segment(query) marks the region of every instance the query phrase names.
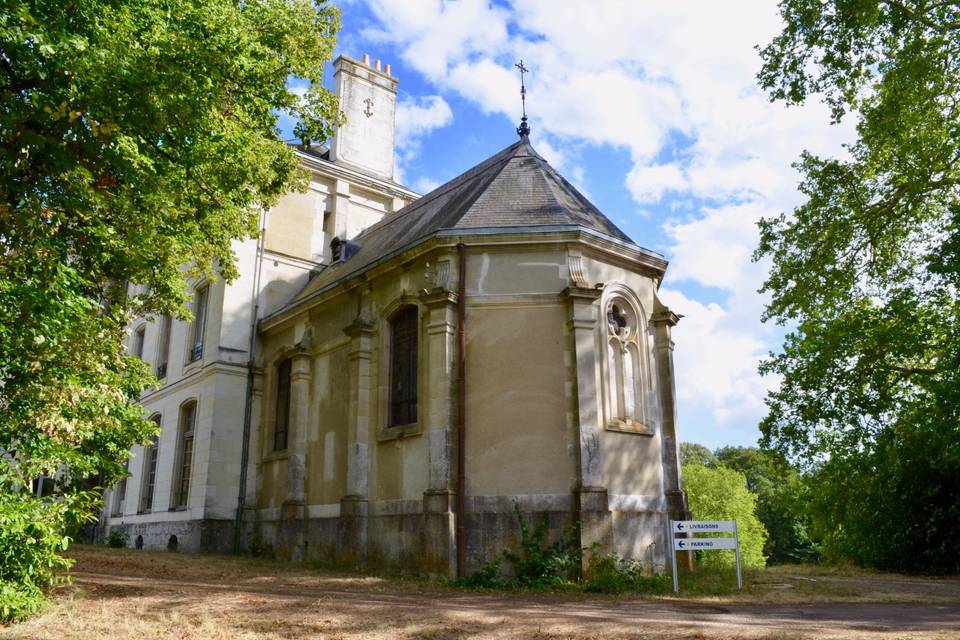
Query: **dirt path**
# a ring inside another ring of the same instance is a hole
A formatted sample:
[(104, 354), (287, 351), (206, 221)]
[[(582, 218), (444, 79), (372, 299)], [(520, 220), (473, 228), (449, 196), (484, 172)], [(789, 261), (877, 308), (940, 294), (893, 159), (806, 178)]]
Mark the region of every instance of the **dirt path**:
[[(945, 588), (948, 596), (934, 603), (886, 602), (783, 603), (751, 604), (713, 600), (646, 599), (543, 593), (483, 593), (454, 590), (414, 581), (398, 581), (344, 574), (312, 572), (283, 565), (245, 566), (242, 561), (149, 555), (112, 557), (101, 551), (81, 559), (74, 574), (74, 585), (62, 589), (58, 604), (42, 617), (0, 631), (3, 640), (110, 638), (114, 640), (169, 638), (181, 640), (223, 640), (273, 638), (359, 639), (414, 638), (496, 638), (551, 639), (634, 638), (705, 639), (762, 638), (785, 640), (813, 638), (960, 639), (960, 600), (951, 598), (957, 582), (917, 581), (918, 593)], [(809, 580), (833, 583), (840, 578), (818, 577)]]

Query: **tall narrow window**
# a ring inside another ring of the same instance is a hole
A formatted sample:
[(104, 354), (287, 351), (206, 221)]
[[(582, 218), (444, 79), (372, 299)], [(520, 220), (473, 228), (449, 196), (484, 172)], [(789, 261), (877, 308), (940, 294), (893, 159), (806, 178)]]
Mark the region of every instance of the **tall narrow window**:
[(277, 390), (273, 450), (280, 451), (287, 449), (287, 443), (289, 427), (290, 405), (291, 375), (291, 359), (286, 359), (277, 366)]
[[(137, 509), (141, 513), (152, 511), (155, 485), (158, 453), (158, 436), (155, 435), (144, 449), (142, 488), (139, 509)], [(158, 414), (151, 418), (159, 428), (161, 421), (161, 416)]]
[(197, 289), (195, 293), (194, 306), (193, 312), (194, 316), (191, 329), (191, 345), (189, 357), (190, 362), (196, 361), (202, 358), (203, 352), (204, 337), (206, 314), (208, 303), (209, 286), (204, 286)]
[(418, 311), (416, 306), (405, 306), (396, 313), (390, 322), (390, 393), (389, 426), (399, 426), (417, 422), (418, 338)]
[[(124, 506), (127, 482), (127, 478), (125, 474), (117, 484), (114, 491), (112, 513), (114, 515), (122, 515)], [(124, 466), (124, 473), (128, 472), (129, 461), (127, 461)]]
[(136, 356), (141, 358), (143, 357), (145, 340), (145, 326), (142, 325), (137, 328), (134, 334), (133, 348), (132, 353)]
[(161, 317), (160, 326), (160, 334), (158, 344), (158, 354), (156, 372), (157, 378), (161, 379), (166, 378), (169, 355), (170, 337), (172, 326), (172, 318), (169, 314)]
[(178, 465), (174, 489), (173, 504), (174, 508), (186, 507), (188, 503), (192, 466), (192, 460), (197, 406), (196, 402), (190, 402), (182, 407), (180, 415), (180, 424), (178, 460)]

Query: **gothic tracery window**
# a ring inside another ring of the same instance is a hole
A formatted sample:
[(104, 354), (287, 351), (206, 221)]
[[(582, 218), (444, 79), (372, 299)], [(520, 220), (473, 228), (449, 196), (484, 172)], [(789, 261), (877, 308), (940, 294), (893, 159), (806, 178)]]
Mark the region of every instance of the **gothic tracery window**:
[(608, 426), (644, 429), (647, 427), (642, 359), (642, 337), (637, 312), (633, 306), (623, 298), (615, 297), (607, 303), (605, 310), (606, 374), (606, 413)]

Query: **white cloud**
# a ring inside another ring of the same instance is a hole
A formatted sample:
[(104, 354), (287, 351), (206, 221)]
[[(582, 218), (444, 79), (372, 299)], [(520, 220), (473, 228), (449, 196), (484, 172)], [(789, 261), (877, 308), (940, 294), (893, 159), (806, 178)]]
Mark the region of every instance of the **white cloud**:
[(395, 145), (395, 162), (394, 179), (402, 184), (405, 176), (404, 163), (419, 155), (422, 139), (435, 129), (449, 125), (453, 120), (453, 114), (448, 104), (441, 96), (434, 95), (413, 99), (403, 99), (396, 104), (395, 119), (396, 132)]
[(767, 269), (749, 261), (757, 242), (757, 219), (792, 208), (798, 202), (797, 175), (791, 166), (803, 149), (830, 155), (842, 154), (841, 143), (853, 137), (852, 126), (830, 127), (828, 109), (816, 103), (789, 109), (770, 101), (755, 83), (761, 63), (754, 45), (768, 42), (781, 28), (776, 4), (767, 0), (640, 2), (597, 0), (588, 5), (547, 0), (516, 0), (509, 8), (477, 0), (459, 2), (370, 0), (383, 27), (370, 35), (399, 48), (406, 63), (423, 75), (443, 95), (457, 94), (490, 114), (501, 114), (512, 123), (519, 122), (519, 80), (513, 63), (522, 57), (530, 69), (527, 103), (536, 147), (550, 162), (579, 185), (586, 175), (575, 150), (584, 145), (605, 145), (628, 152), (632, 167), (619, 179), (638, 206), (638, 216), (669, 195), (673, 218), (662, 222), (671, 265), (663, 295), (666, 302), (688, 316), (677, 326), (677, 371), (682, 401), (712, 414), (718, 424), (756, 423), (770, 380), (761, 380), (756, 370), (760, 357), (775, 346), (776, 332), (758, 322), (764, 300), (756, 293)]
[(439, 181), (426, 177), (421, 177), (412, 185), (414, 190), (422, 194), (426, 194), (432, 191), (442, 185)]
[(449, 125), (453, 120), (453, 114), (448, 104), (441, 96), (433, 95), (419, 98), (402, 100), (397, 103), (395, 116), (396, 128), (396, 145), (402, 150), (405, 146), (416, 143), (418, 139), (434, 130)]
[(626, 184), (633, 197), (637, 202), (642, 204), (659, 202), (666, 191), (680, 191), (687, 185), (687, 181), (680, 167), (674, 164), (650, 165), (641, 165), (637, 164), (628, 174), (626, 178)]

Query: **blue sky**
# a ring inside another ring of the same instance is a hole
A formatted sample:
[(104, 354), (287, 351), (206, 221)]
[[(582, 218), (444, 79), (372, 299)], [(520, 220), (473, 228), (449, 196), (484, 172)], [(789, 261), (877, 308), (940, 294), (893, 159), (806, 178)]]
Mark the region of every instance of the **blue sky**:
[(751, 263), (759, 217), (791, 210), (799, 201), (796, 172), (790, 166), (804, 149), (835, 156), (853, 133), (848, 126), (830, 127), (828, 110), (817, 102), (797, 109), (770, 102), (754, 83), (761, 62), (753, 46), (767, 43), (781, 28), (775, 1), (624, 1), (520, 0), (512, 3), (481, 0), (342, 0), (343, 22), (337, 51), (358, 59), (365, 53), (392, 65), (392, 74), (399, 78), (397, 165), (400, 181), (424, 193), (514, 142), (520, 116), (519, 77), (512, 65), (521, 57), (528, 68), (528, 105), (534, 147), (639, 244), (663, 254), (671, 261), (660, 297), (684, 318), (674, 331), (680, 438), (710, 446), (755, 444), (766, 391), (778, 382), (758, 376), (757, 363), (782, 340), (783, 329), (759, 322), (765, 299), (758, 293), (767, 265)]

